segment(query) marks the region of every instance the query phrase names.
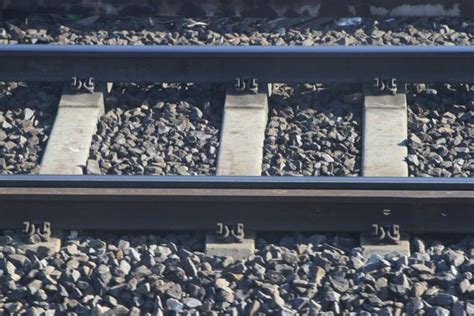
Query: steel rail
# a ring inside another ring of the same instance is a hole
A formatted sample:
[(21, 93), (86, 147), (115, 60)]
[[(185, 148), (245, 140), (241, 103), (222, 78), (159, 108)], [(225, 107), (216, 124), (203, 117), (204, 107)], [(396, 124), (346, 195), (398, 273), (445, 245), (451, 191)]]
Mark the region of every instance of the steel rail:
[(93, 2), (79, 3), (71, 5), (72, 1), (51, 0), (47, 1), (31, 0), (16, 0), (0, 2), (0, 11), (19, 13), (50, 13), (89, 15), (121, 15), (183, 17), (224, 17), (228, 16), (243, 17), (266, 17), (270, 18), (281, 17), (326, 17), (333, 18), (338, 16), (345, 17), (351, 16), (362, 17), (380, 16), (386, 18), (387, 16), (396, 17), (445, 16), (450, 17), (461, 16), (472, 17), (474, 13), (474, 3), (469, 0), (315, 0), (263, 1), (247, 0), (233, 1), (211, 0), (204, 1), (200, 0), (140, 0), (129, 1), (105, 0)]
[(310, 47), (298, 46), (287, 47), (279, 46), (96, 46), (60, 45), (0, 45), (0, 80), (47, 81), (68, 81), (73, 77), (85, 78), (92, 77), (97, 81), (108, 82), (232, 82), (236, 78), (255, 78), (262, 82), (350, 82), (371, 83), (376, 78), (387, 79), (396, 78), (400, 83), (423, 82), (471, 83), (474, 71), (474, 46), (314, 46)]
[(251, 181), (261, 178), (219, 177), (200, 178), (190, 181), (192, 177), (186, 177), (181, 180), (175, 177), (141, 177), (137, 179), (133, 177), (85, 177), (85, 184), (81, 182), (80, 177), (69, 176), (62, 179), (52, 176), (40, 176), (35, 181), (33, 176), (17, 177), (0, 177), (0, 228), (19, 227), (23, 221), (50, 221), (54, 227), (62, 229), (163, 230), (214, 230), (217, 222), (234, 224), (243, 222), (248, 230), (265, 231), (335, 231), (354, 232), (369, 231), (372, 224), (398, 224), (403, 231), (418, 233), (431, 232), (474, 233), (474, 181), (470, 179), (403, 179), (379, 179), (351, 178), (349, 184), (339, 179), (334, 180), (311, 178), (310, 184), (296, 178), (266, 178), (269, 180)]
[(292, 177), (288, 176), (274, 177), (232, 176), (133, 176), (108, 175), (106, 176), (84, 175), (0, 175), (0, 188), (16, 187), (26, 188), (31, 187), (38, 188), (42, 187), (59, 188), (148, 188), (161, 188), (182, 189), (186, 188), (225, 189), (347, 189), (380, 190), (439, 190), (474, 191), (474, 178), (463, 178), (383, 177)]

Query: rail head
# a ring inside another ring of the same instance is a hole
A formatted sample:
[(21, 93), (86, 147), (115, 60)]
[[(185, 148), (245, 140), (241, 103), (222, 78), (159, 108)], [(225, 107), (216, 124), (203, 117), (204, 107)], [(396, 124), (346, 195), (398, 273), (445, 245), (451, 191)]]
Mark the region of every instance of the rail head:
[(0, 56), (67, 56), (112, 57), (194, 57), (214, 57), (218, 56), (227, 57), (254, 57), (262, 54), (269, 57), (281, 57), (308, 56), (319, 57), (339, 55), (344, 56), (356, 56), (364, 58), (369, 58), (374, 56), (397, 57), (402, 55), (411, 56), (415, 55), (424, 56), (431, 55), (442, 56), (465, 55), (474, 56), (474, 45), (454, 46), (430, 45), (423, 46), (419, 45), (390, 46), (374, 45), (347, 46), (337, 45), (303, 46), (263, 46), (259, 45), (249, 46), (231, 46), (209, 45), (205, 46), (191, 45), (70, 45), (48, 44), (22, 44), (10, 45), (2, 44), (0, 48)]
[(446, 191), (474, 191), (474, 178), (441, 178), (387, 177), (293, 177), (289, 176), (275, 177), (247, 176), (130, 176), (110, 175), (104, 176), (80, 175), (0, 175), (0, 188), (7, 188), (11, 187), (22, 188), (103, 188), (116, 189), (120, 188), (129, 189), (239, 189), (266, 189), (275, 190), (308, 189), (343, 190), (351, 189), (358, 190), (411, 190), (416, 191), (420, 190), (429, 191), (437, 190)]

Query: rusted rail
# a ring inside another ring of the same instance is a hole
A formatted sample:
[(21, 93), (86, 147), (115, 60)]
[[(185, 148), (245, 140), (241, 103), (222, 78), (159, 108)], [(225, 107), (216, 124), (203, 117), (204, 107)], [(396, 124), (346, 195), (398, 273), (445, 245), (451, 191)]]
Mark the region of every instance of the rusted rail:
[(325, 231), (358, 232), (369, 231), (373, 224), (386, 225), (399, 225), (402, 231), (419, 233), (426, 232), (445, 232), (474, 233), (474, 179), (431, 179), (421, 181), (417, 179), (388, 179), (353, 178), (349, 180), (340, 178), (324, 179), (271, 178), (213, 177), (93, 177), (87, 176), (47, 177), (18, 177), (0, 177), (0, 228), (18, 228), (24, 221), (37, 222), (50, 222), (53, 228), (66, 229), (153, 230), (214, 230), (217, 223), (235, 224), (244, 223), (246, 229), (257, 231)]

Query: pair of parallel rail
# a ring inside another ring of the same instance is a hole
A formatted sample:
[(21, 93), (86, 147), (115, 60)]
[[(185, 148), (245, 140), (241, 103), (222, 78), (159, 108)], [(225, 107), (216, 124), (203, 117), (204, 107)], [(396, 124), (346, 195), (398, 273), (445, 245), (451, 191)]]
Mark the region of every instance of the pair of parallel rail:
[[(0, 229), (18, 226), (24, 221), (49, 222), (56, 228), (71, 229), (213, 230), (217, 223), (235, 224), (244, 223), (247, 230), (264, 231), (336, 231), (357, 232), (370, 230), (372, 224), (399, 225), (406, 232), (451, 232), (474, 233), (474, 179), (358, 178), (333, 178), (311, 177), (300, 178), (236, 177), (133, 177), (116, 176), (104, 177), (79, 176), (0, 176)], [(395, 79), (401, 83), (451, 82), (470, 83), (474, 72), (474, 46), (417, 47), (247, 47), (101, 46), (14, 45), (0, 47), (0, 80), (45, 81), (68, 81), (72, 78), (92, 78), (98, 82), (208, 82), (231, 83), (237, 78), (255, 79), (263, 83), (286, 82), (350, 82), (371, 83), (376, 78), (383, 80)]]

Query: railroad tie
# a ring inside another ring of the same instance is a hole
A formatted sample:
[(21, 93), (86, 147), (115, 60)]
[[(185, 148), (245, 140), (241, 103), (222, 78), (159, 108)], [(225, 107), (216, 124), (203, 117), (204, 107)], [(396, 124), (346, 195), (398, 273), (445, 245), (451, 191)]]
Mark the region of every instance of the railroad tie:
[(365, 98), (363, 116), (363, 139), (362, 172), (362, 176), (386, 176), (384, 177), (397, 176), (404, 177), (408, 176), (408, 166), (405, 160), (407, 156), (407, 148), (405, 144), (407, 136), (407, 106), (406, 95), (403, 93), (397, 93), (393, 95), (385, 94), (378, 94), (368, 87), (365, 91)]
[[(408, 177), (408, 166), (405, 160), (407, 156), (407, 148), (405, 144), (407, 137), (407, 105), (406, 94), (402, 92), (390, 93), (380, 93), (369, 87), (365, 89), (365, 96), (363, 116), (363, 137), (362, 176), (393, 177)], [(380, 225), (386, 223), (373, 223), (373, 235), (361, 234), (361, 244), (366, 255), (377, 254), (381, 255), (394, 252), (404, 255), (409, 255), (410, 251), (408, 236), (398, 233), (398, 223), (390, 221), (391, 210), (382, 210), (387, 214), (389, 225)], [(382, 235), (390, 236), (390, 231), (396, 231), (396, 239), (395, 243), (376, 239)], [(378, 232), (388, 232), (382, 234)]]
[(82, 175), (88, 159), (90, 147), (93, 135), (95, 133), (98, 119), (104, 112), (104, 95), (106, 91), (105, 85), (97, 88), (95, 92), (74, 93), (69, 86), (65, 86), (62, 94), (54, 124), (41, 163), (40, 174), (71, 174)]
[[(228, 89), (226, 95), (221, 133), (220, 146), (217, 161), (217, 175), (236, 176), (260, 176), (262, 171), (263, 147), (268, 116), (268, 85), (263, 85), (256, 93), (250, 92), (237, 92), (232, 88)], [(241, 232), (244, 237), (239, 240), (223, 241), (214, 233), (208, 233), (206, 240), (206, 251), (208, 255), (231, 256), (235, 259), (243, 259), (253, 254), (255, 250), (255, 234), (251, 232), (245, 232), (245, 223), (241, 223)], [(229, 227), (224, 223), (217, 223), (222, 227)]]
[(268, 118), (268, 87), (264, 84), (258, 93), (250, 93), (246, 94), (236, 93), (229, 88), (226, 94), (219, 151), (217, 161), (217, 175), (242, 176), (260, 176), (262, 171), (263, 147), (265, 135), (265, 131)]

